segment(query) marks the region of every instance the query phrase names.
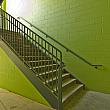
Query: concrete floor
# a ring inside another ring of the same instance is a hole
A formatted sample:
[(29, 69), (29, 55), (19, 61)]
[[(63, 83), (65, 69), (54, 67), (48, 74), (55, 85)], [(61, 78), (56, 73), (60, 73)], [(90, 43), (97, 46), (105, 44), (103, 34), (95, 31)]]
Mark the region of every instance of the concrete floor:
[[(110, 95), (108, 94), (101, 93), (97, 92), (89, 91), (85, 91), (80, 94), (81, 95), (76, 95), (76, 97), (71, 97), (71, 98), (67, 103), (65, 107), (65, 110), (110, 110)], [(36, 102), (21, 96), (10, 92), (4, 89), (0, 89), (0, 110), (55, 110), (51, 108), (44, 105), (40, 104)]]
[[(76, 99), (75, 101), (76, 98), (74, 97), (71, 98), (68, 103), (66, 107), (65, 106), (65, 110), (110, 110), (110, 94), (106, 94), (97, 92), (89, 91), (85, 91), (87, 92), (83, 93), (82, 97), (80, 93), (80, 96), (77, 97), (77, 101)], [(76, 103), (74, 102), (76, 101)]]
[(19, 95), (17, 95), (6, 90), (2, 89), (0, 89), (0, 110), (55, 110), (51, 108), (44, 105), (40, 104), (36, 102), (26, 98)]

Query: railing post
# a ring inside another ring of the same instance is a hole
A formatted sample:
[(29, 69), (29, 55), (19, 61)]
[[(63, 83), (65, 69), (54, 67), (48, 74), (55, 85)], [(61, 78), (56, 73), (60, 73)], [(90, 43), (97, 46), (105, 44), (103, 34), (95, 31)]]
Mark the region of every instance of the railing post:
[(62, 63), (62, 53), (60, 53), (60, 60), (61, 60), (59, 69), (58, 78), (58, 110), (63, 110), (62, 97), (62, 66), (63, 68)]
[(1, 9), (1, 15), (2, 27), (2, 38), (3, 36), (3, 11)]

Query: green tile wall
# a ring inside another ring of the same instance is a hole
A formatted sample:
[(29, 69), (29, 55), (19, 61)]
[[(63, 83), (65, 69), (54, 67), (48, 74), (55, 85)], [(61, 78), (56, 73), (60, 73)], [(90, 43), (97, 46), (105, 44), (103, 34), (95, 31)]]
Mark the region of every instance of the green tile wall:
[(38, 102), (49, 106), (49, 104), (47, 102), (35, 88), (24, 75), (16, 66), (10, 59), (3, 50), (4, 49), (0, 48), (0, 88), (3, 88), (13, 92), (21, 95), (25, 97), (29, 98)]
[[(66, 67), (71, 73), (76, 75), (81, 81), (85, 83), (87, 87), (93, 90), (102, 92), (106, 93), (110, 93), (110, 41), (110, 0), (33, 0), (33, 4), (31, 12), (33, 16), (27, 16), (27, 18), (24, 14), (25, 19), (29, 20), (32, 23), (40, 28), (66, 46), (88, 60), (89, 61), (94, 64), (103, 64), (105, 69), (101, 70), (97, 70), (92, 67), (91, 67), (80, 60), (69, 53), (68, 53), (61, 47), (49, 40), (50, 42), (62, 50), (63, 54), (63, 59), (66, 65)], [(32, 30), (36, 31), (35, 29)], [(26, 10), (28, 9), (23, 9)]]
[(6, 0), (3, 0), (2, 7), (2, 9), (6, 11)]

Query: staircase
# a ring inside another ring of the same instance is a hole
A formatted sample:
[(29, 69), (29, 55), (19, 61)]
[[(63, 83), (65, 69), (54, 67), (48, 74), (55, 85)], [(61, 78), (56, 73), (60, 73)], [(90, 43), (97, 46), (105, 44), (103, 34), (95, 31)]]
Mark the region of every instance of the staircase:
[[(35, 84), (38, 89), (41, 93), (51, 105), (53, 107), (59, 110), (63, 110), (66, 103), (71, 97), (78, 94), (83, 90), (85, 85), (78, 80), (74, 75), (70, 73), (65, 69), (64, 68), (65, 66), (63, 62), (62, 61), (62, 52), (56, 47), (55, 47), (36, 33), (31, 30), (23, 24), (7, 13), (1, 9), (0, 10), (1, 18), (2, 18), (0, 22), (2, 22), (2, 28), (0, 31), (1, 38), (4, 43), (10, 48), (12, 52), (16, 54), (16, 55), (25, 66), (28, 67), (28, 73), (31, 71), (33, 73), (34, 77), (34, 79), (39, 79), (40, 83)], [(42, 87), (39, 86), (42, 85)]]

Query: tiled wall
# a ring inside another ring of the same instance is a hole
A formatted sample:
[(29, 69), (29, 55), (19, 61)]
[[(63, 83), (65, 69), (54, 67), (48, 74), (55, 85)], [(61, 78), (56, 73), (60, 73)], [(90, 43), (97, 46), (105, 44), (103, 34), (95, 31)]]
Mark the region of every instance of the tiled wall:
[(49, 106), (48, 102), (46, 101), (36, 89), (24, 75), (9, 58), (0, 46), (0, 88), (3, 88), (13, 92), (17, 94), (19, 94), (25, 97), (29, 98), (38, 102)]
[[(109, 36), (110, 34), (108, 30), (109, 26), (107, 25), (106, 25), (109, 21), (110, 16), (109, 14), (110, 10), (109, 5), (109, 0), (96, 0), (98, 1), (92, 0), (83, 0), (85, 1), (77, 0), (42, 0), (34, 0), (35, 4), (33, 7), (33, 15), (32, 20), (33, 24), (35, 24), (46, 32), (48, 33), (60, 42), (64, 44), (68, 47), (89, 59), (93, 61), (93, 62), (97, 62), (96, 58), (98, 58), (104, 55), (105, 52), (108, 47), (107, 45), (104, 45), (104, 48), (102, 48), (103, 43), (105, 43), (103, 40), (109, 39)], [(103, 51), (101, 56), (100, 52)], [(100, 60), (101, 59), (97, 60), (100, 61)]]
[(92, 67), (91, 67), (72, 55), (72, 54), (68, 53), (61, 47), (51, 41), (54, 45), (58, 46), (63, 52), (63, 56), (64, 61), (67, 66), (66, 67), (70, 72), (74, 74), (86, 84), (90, 89), (107, 93), (110, 93), (110, 41), (110, 0), (33, 0), (32, 11), (31, 9), (32, 16), (27, 16), (27, 17), (24, 15), (25, 18), (34, 24), (34, 25), (39, 27), (54, 38), (72, 50), (76, 52), (87, 60), (94, 64), (103, 64), (105, 68), (98, 70), (97, 70)]

